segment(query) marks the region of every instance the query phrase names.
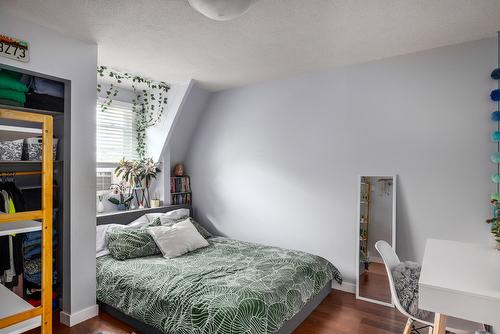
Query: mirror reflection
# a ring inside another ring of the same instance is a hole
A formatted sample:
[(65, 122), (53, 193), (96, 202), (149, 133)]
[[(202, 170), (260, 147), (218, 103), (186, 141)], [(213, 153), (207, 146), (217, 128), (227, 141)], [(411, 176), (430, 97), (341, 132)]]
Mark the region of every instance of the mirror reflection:
[(395, 176), (361, 176), (359, 187), (359, 244), (358, 242), (359, 256), (358, 297), (378, 302), (390, 304), (392, 303), (388, 278), (386, 270), (381, 257), (375, 247), (375, 243), (380, 240), (384, 240), (394, 246), (395, 224), (395, 188)]

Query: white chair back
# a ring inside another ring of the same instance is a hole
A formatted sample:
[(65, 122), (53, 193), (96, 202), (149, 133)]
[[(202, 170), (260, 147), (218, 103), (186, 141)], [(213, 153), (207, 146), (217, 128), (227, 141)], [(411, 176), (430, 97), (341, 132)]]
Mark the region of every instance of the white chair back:
[(394, 280), (393, 281), (392, 271), (396, 266), (400, 264), (399, 258), (392, 247), (385, 241), (381, 240), (376, 242), (375, 247), (380, 254), (383, 260), (387, 273), (389, 281), (390, 289), (393, 302), (396, 308), (404, 315), (417, 321), (417, 319), (409, 314), (402, 306), (399, 301), (395, 287)]

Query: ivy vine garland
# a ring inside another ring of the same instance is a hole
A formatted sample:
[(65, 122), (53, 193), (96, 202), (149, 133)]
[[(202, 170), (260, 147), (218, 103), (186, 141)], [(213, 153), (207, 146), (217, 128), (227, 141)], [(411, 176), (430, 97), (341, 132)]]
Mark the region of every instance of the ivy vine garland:
[[(119, 92), (119, 85), (126, 81), (131, 82), (131, 87), (134, 93), (135, 97), (132, 101), (133, 106), (132, 110), (137, 114), (137, 121), (136, 125), (137, 151), (140, 159), (144, 159), (146, 152), (146, 129), (156, 124), (162, 116), (167, 102), (167, 93), (170, 87), (167, 83), (160, 81), (155, 81), (138, 76), (113, 70), (105, 66), (99, 66), (97, 69), (98, 76), (111, 79), (109, 87), (105, 92), (104, 100), (101, 104), (101, 110), (105, 112)], [(97, 91), (101, 93), (102, 85), (97, 84)]]

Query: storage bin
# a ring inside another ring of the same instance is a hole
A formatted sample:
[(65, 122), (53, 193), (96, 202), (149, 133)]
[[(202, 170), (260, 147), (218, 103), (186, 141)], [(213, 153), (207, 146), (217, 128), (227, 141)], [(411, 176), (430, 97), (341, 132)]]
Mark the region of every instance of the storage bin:
[[(31, 138), (24, 139), (23, 148), (23, 160), (38, 161), (42, 160), (42, 137), (35, 137)], [(57, 152), (58, 138), (53, 138), (53, 159), (56, 160)]]
[(16, 161), (21, 160), (22, 157), (23, 139), (19, 139), (21, 140), (7, 141), (0, 142), (0, 160)]

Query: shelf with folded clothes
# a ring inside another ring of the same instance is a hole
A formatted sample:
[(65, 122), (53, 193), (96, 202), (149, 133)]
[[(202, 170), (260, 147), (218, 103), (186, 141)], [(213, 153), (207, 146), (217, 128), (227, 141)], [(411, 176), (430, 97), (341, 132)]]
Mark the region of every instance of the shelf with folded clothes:
[[(4, 78), (0, 85), (0, 109), (19, 112), (20, 116), (25, 113), (49, 115), (53, 117), (53, 138), (59, 141), (53, 144), (61, 150), (55, 150), (54, 163), (54, 182), (58, 185), (53, 188), (53, 218), (52, 225), (54, 233), (51, 238), (52, 248), (52, 261), (47, 258), (42, 259), (41, 230), (30, 231), (26, 233), (19, 233), (0, 236), (0, 275), (7, 269), (16, 275), (11, 279), (2, 281), (3, 286), (19, 294), (21, 291), (23, 299), (33, 306), (40, 306), (42, 286), (44, 284), (44, 291), (52, 291), (52, 306), (57, 308), (59, 297), (63, 297), (62, 281), (64, 271), (62, 250), (64, 221), (68, 211), (63, 205), (67, 203), (63, 160), (70, 156), (67, 138), (71, 137), (65, 114), (70, 115), (71, 111), (69, 81), (21, 69), (6, 68), (0, 64), (0, 76)], [(24, 211), (15, 205), (16, 215), (30, 213), (37, 214), (36, 218), (26, 215), (20, 216), (20, 220), (36, 219), (41, 218), (43, 192), (41, 186), (43, 179), (39, 175), (43, 170), (39, 155), (28, 160), (23, 154), (28, 139), (40, 137), (41, 132), (24, 138), (20, 157), (6, 155), (5, 159), (16, 159), (0, 161), (1, 183), (15, 183), (24, 200)], [(0, 124), (8, 126), (33, 127), (35, 123), (22, 119), (1, 119)], [(51, 286), (47, 285), (46, 275), (42, 277), (41, 270), (48, 262), (52, 262), (53, 277)], [(11, 243), (13, 247), (11, 254), (5, 251), (5, 246)], [(50, 306), (45, 302), (42, 306), (45, 314)], [(0, 309), (5, 299), (0, 297)], [(4, 334), (4, 330), (0, 328), (0, 334)], [(3, 217), (5, 221), (11, 217)], [(0, 311), (0, 319), (4, 318)], [(34, 327), (41, 326), (39, 322)], [(8, 224), (4, 222), (0, 225)]]
[(38, 111), (43, 113), (58, 114), (63, 114), (65, 107), (65, 84), (60, 81), (8, 69), (0, 68), (0, 104), (10, 107), (8, 109), (17, 108), (25, 108)]

